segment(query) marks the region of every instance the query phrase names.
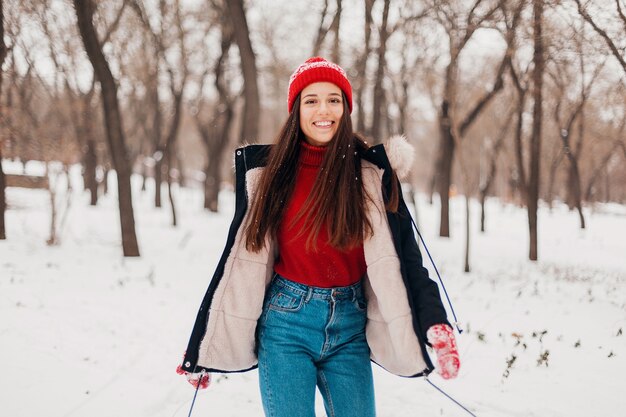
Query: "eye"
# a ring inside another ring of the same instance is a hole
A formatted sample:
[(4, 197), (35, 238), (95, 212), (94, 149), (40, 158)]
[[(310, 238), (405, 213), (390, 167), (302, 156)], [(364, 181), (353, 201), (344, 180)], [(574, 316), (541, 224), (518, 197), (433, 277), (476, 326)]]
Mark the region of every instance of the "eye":
[(317, 101), (313, 99), (308, 99), (304, 101), (304, 104), (313, 104)]
[(338, 104), (342, 102), (343, 101), (339, 98), (333, 98), (329, 101), (334, 104)]

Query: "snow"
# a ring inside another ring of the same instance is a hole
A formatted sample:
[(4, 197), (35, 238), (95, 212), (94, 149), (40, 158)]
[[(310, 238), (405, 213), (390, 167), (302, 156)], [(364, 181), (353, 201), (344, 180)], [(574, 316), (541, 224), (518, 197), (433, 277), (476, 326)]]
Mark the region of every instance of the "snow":
[[(89, 207), (87, 193), (78, 192), (80, 167), (72, 167), (73, 190), (59, 245), (49, 247), (49, 196), (48, 191), (8, 188), (7, 240), (0, 243), (0, 415), (14, 417), (125, 416), (186, 417), (195, 391), (175, 370), (184, 350), (200, 302), (223, 248), (235, 205), (232, 193), (225, 190), (220, 196), (221, 214), (203, 212), (200, 190), (176, 189), (180, 225), (171, 228), (169, 207), (154, 209), (150, 190), (141, 194), (135, 177), (135, 213), (141, 258), (122, 258), (115, 197), (105, 196), (96, 207)], [(419, 197), (419, 225), (444, 279), (464, 332), (457, 337), (462, 363), (459, 378), (448, 382), (433, 374), (429, 379), (481, 417), (512, 416), (621, 416), (626, 408), (626, 396), (621, 395), (626, 365), (626, 243), (626, 208), (618, 205), (602, 205), (586, 209), (587, 230), (579, 229), (577, 214), (561, 207), (540, 209), (539, 262), (527, 262), (528, 240), (525, 210), (496, 200), (488, 200), (486, 234), (477, 231), (479, 207), (472, 204), (472, 273), (463, 274), (464, 202), (458, 197), (451, 201), (451, 239), (438, 238), (438, 207)], [(398, 378), (374, 365), (378, 416), (387, 417), (418, 415), (465, 416), (469, 415), (421, 379)], [(255, 371), (242, 374), (214, 375), (212, 387), (198, 393), (193, 416), (263, 416)], [(21, 172), (21, 166), (9, 163), (9, 172)], [(58, 200), (62, 211), (66, 198), (60, 190)], [(323, 416), (323, 405), (317, 401), (318, 416)], [(56, 186), (64, 190), (62, 180)]]

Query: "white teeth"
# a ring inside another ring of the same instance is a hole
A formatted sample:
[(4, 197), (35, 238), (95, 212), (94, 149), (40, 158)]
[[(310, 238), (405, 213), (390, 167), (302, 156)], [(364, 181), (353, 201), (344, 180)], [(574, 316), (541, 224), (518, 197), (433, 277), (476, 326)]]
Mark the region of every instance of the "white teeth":
[(315, 125), (319, 127), (327, 127), (331, 125), (333, 123), (330, 121), (320, 121), (318, 122), (314, 122)]

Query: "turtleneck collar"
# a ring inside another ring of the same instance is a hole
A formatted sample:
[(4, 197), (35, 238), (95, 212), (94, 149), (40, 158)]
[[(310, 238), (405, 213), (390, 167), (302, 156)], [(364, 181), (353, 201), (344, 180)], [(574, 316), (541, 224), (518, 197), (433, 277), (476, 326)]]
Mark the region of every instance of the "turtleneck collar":
[(301, 141), (300, 160), (301, 164), (309, 166), (317, 167), (321, 166), (324, 156), (327, 150), (327, 146), (313, 146), (303, 140)]

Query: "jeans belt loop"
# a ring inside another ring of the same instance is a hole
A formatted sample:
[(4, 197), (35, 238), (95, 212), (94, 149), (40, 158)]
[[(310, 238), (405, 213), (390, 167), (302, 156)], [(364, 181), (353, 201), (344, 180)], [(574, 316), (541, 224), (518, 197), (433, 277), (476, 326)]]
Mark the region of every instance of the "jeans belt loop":
[(313, 293), (313, 288), (309, 287), (307, 291), (307, 292), (304, 303), (308, 303), (312, 297)]

